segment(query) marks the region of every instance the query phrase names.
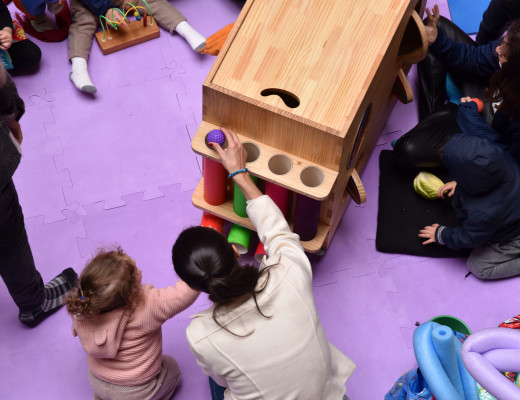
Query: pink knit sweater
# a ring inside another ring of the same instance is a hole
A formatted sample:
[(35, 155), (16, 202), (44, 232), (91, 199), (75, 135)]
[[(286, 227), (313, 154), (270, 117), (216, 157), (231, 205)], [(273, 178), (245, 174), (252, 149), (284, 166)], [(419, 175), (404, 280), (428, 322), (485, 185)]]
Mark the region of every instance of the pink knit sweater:
[(162, 347), (162, 334), (161, 327), (164, 322), (191, 305), (200, 293), (193, 290), (184, 282), (180, 280), (175, 285), (162, 289), (155, 288), (151, 285), (142, 285), (140, 289), (143, 293), (144, 302), (130, 315), (126, 315), (121, 308), (92, 319), (73, 317), (72, 331), (74, 336), (78, 336), (84, 349), (87, 353), (87, 359), (90, 370), (95, 376), (104, 381), (119, 385), (132, 386), (143, 384), (155, 378), (161, 369)]

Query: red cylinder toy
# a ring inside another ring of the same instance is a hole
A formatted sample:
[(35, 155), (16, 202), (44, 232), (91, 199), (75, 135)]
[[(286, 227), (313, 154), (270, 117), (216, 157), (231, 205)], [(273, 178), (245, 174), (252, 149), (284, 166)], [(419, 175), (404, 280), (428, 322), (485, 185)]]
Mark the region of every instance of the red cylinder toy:
[(270, 182), (265, 182), (265, 194), (269, 196), (282, 212), (285, 217), (287, 218), (289, 206), (290, 192), (287, 188), (282, 187)]
[[(227, 193), (227, 179), (228, 173), (221, 163), (205, 157), (203, 158), (204, 190), (204, 199), (208, 204), (217, 206), (222, 204), (226, 201)], [(225, 141), (225, 136), (220, 130), (216, 129), (209, 132), (206, 137), (206, 144), (211, 148), (207, 143), (215, 142), (222, 146)]]
[(224, 221), (223, 219), (217, 216), (203, 210), (203, 214), (201, 222), (201, 226), (210, 228), (214, 229), (220, 233), (222, 234), (223, 233)]

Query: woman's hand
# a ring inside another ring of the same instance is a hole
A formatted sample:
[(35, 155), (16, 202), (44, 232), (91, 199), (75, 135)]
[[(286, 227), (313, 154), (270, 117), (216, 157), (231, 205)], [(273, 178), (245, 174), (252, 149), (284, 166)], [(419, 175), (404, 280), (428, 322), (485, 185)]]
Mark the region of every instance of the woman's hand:
[(445, 184), (439, 188), (438, 193), (438, 197), (444, 199), (445, 193), (448, 192), (448, 197), (452, 197), (454, 195), (455, 189), (457, 184), (456, 181), (450, 181)]
[(6, 27), (1, 30), (0, 31), (0, 49), (5, 50), (9, 49), (11, 47), (12, 41), (12, 29), (8, 27)]
[(432, 224), (434, 225), (424, 227), (419, 233), (419, 237), (425, 238), (428, 240), (425, 240), (422, 244), (424, 245), (436, 242), (435, 238), (435, 234), (436, 230), (439, 225), (440, 224)]
[[(247, 152), (240, 141), (238, 137), (235, 133), (224, 128), (219, 128), (225, 135), (227, 143), (227, 147), (224, 151), (218, 143), (210, 142), (211, 146), (216, 150), (224, 167), (230, 174), (246, 167)], [(248, 172), (243, 172), (234, 175), (232, 179), (239, 187), (247, 200), (252, 200), (258, 197), (262, 196), (262, 194), (251, 178)]]
[(439, 9), (437, 4), (435, 4), (432, 10), (433, 12), (433, 16), (429, 8), (426, 8), (427, 20), (427, 24), (425, 25), (425, 29), (427, 37), (428, 43), (430, 45), (434, 43), (437, 38), (438, 32), (437, 28), (437, 24), (440, 18)]
[(217, 152), (223, 165), (228, 172), (228, 173), (232, 173), (238, 170), (245, 168), (247, 156), (247, 152), (241, 143), (238, 137), (235, 133), (224, 128), (219, 128), (225, 135), (227, 143), (227, 147), (224, 151), (218, 143), (211, 142), (210, 144)]
[(124, 15), (116, 8), (109, 8), (104, 16), (110, 21), (114, 21), (116, 22), (118, 26), (122, 26), (127, 27), (128, 23), (125, 19)]

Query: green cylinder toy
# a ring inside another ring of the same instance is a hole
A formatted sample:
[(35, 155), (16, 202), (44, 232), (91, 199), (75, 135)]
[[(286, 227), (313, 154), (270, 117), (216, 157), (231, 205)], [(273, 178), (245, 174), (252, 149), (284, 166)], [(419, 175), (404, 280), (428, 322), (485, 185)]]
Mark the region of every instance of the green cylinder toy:
[(249, 250), (250, 243), (251, 241), (252, 231), (248, 229), (237, 224), (232, 224), (229, 233), (228, 238), (228, 242), (236, 247), (239, 254), (246, 254)]

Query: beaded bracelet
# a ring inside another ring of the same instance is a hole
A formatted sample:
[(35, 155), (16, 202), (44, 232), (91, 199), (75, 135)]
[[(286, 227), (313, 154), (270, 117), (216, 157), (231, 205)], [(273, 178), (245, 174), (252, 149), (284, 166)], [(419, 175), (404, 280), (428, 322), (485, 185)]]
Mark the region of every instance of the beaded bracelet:
[(244, 168), (242, 169), (241, 169), (229, 174), (228, 176), (228, 180), (229, 179), (236, 175), (240, 173), (247, 172), (248, 172), (248, 168)]

